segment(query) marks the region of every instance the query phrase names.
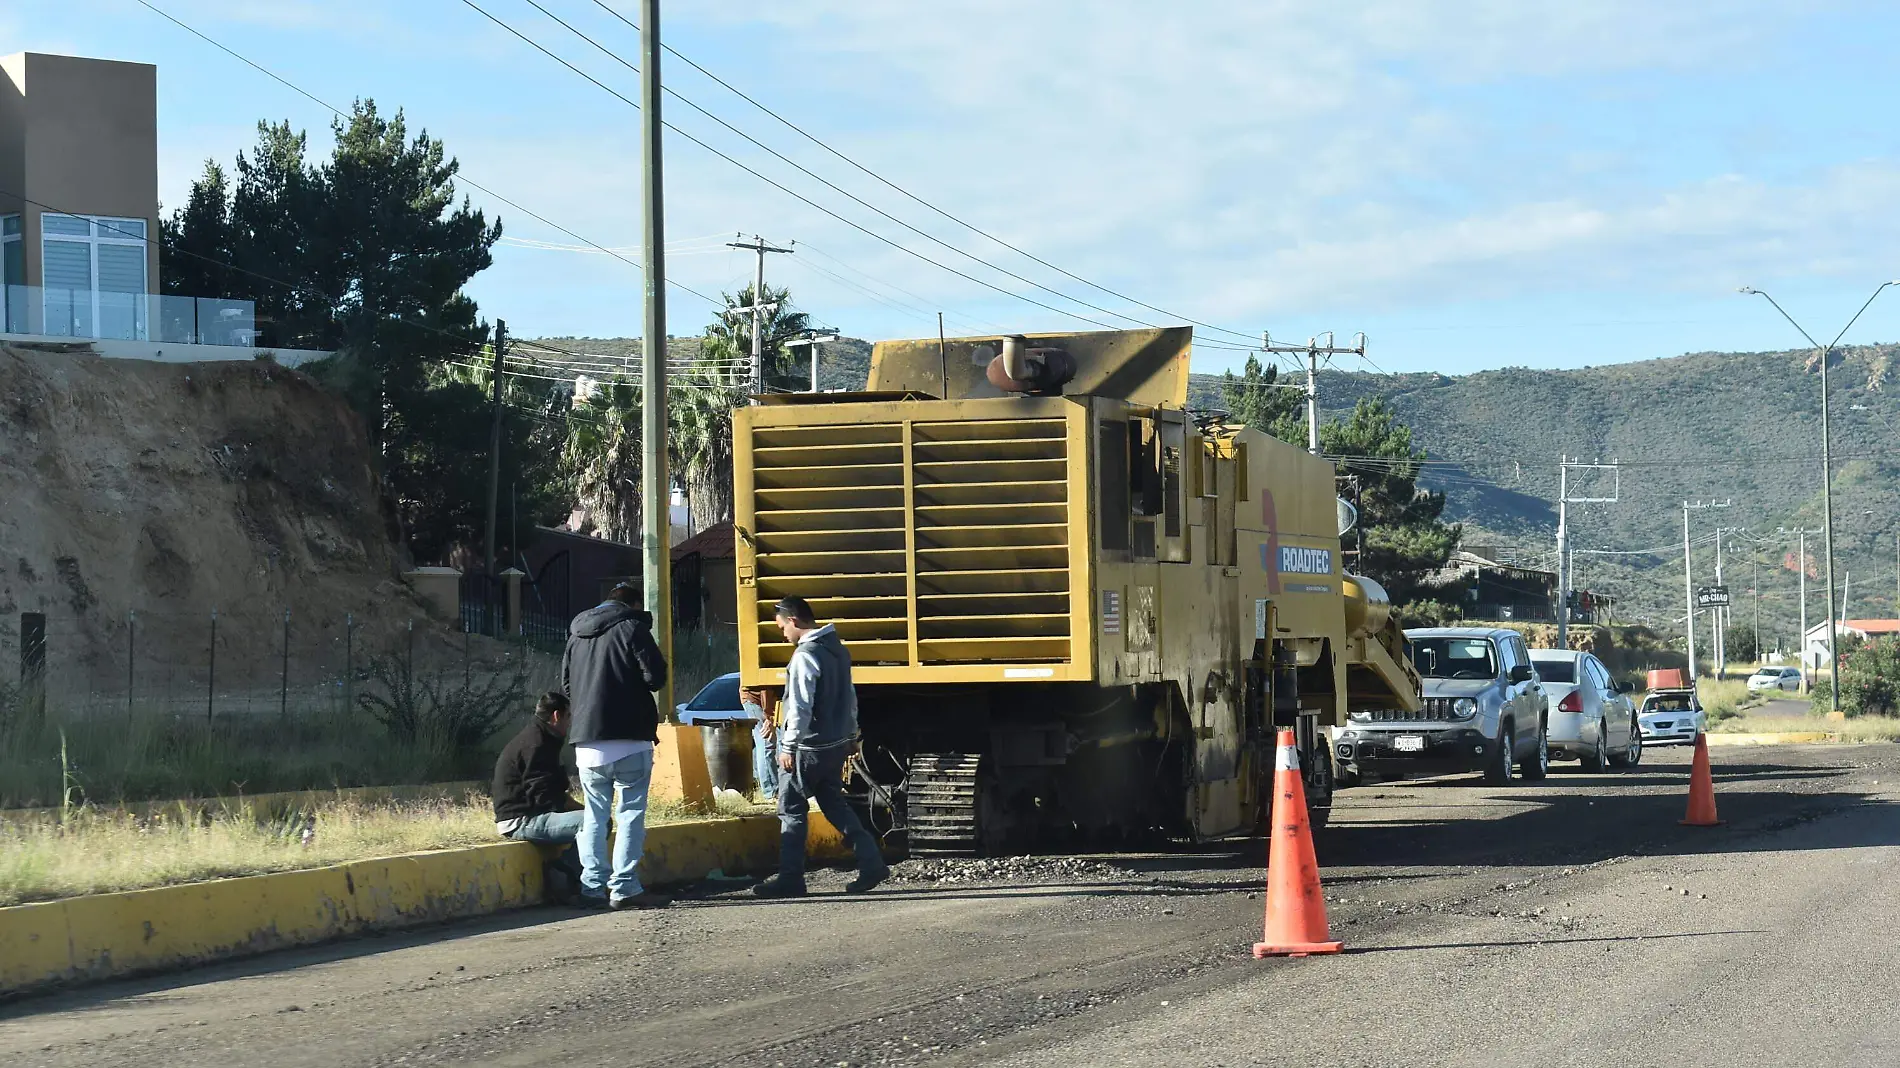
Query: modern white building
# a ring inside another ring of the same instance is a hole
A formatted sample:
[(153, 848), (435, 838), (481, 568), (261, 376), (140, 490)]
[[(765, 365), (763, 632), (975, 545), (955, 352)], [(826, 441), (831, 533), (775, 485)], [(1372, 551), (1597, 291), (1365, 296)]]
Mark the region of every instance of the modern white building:
[[(157, 152), (157, 69), (154, 65), (25, 52), (0, 57), (0, 341), (88, 349), (103, 356), (181, 362), (256, 358), (254, 301), (164, 294), (160, 282)], [(329, 353), (277, 349), (270, 354), (281, 363), (295, 365)]]

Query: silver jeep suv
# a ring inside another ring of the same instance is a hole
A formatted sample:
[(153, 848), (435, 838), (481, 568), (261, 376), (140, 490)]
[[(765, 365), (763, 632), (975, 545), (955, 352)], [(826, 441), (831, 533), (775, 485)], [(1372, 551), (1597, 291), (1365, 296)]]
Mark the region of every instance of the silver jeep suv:
[(1414, 664), (1422, 680), (1424, 698), (1420, 712), (1374, 711), (1353, 713), (1334, 737), (1336, 760), (1343, 785), (1367, 778), (1387, 778), (1478, 771), (1492, 784), (1509, 783), (1514, 766), (1525, 780), (1544, 779), (1549, 765), (1544, 696), (1523, 637), (1510, 630), (1487, 628), (1431, 628), (1406, 630)]

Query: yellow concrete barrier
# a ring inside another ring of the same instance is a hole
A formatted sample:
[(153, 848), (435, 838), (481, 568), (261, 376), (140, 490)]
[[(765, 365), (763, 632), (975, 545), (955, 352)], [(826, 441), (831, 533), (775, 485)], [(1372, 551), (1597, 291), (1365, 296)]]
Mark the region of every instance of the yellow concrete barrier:
[(653, 769), (649, 797), (656, 800), (680, 800), (700, 811), (712, 811), (714, 804), (710, 775), (699, 727), (679, 724), (660, 724), (659, 741), (655, 748)]
[[(501, 843), (365, 860), (309, 870), (227, 879), (0, 908), (0, 996), (62, 984), (174, 969), (339, 938), (364, 932), (485, 914), (539, 903), (543, 895), (541, 858), (534, 845), (521, 842)], [(713, 871), (765, 873), (777, 867), (778, 820), (770, 815), (671, 823), (649, 828), (641, 870), (643, 881), (661, 887), (697, 881)], [(840, 834), (820, 815), (813, 812), (808, 840), (809, 853), (817, 860), (846, 859), (850, 854)]]

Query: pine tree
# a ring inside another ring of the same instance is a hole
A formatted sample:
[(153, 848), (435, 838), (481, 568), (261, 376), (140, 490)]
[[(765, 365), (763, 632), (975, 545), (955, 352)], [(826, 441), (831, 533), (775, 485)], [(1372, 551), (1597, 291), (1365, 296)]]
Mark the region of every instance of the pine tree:
[[(1336, 459), (1340, 474), (1356, 476), (1360, 483), (1360, 521), (1364, 535), (1364, 550), (1356, 570), (1382, 583), (1397, 606), (1434, 599), (1429, 574), (1443, 567), (1460, 544), (1461, 526), (1442, 522), (1445, 495), (1418, 489), (1417, 480), (1426, 452), (1414, 448), (1410, 429), (1397, 421), (1389, 405), (1381, 399), (1361, 399), (1348, 419), (1327, 421), (1319, 431), (1323, 453)], [(1427, 613), (1437, 610), (1420, 605), (1416, 611)]]

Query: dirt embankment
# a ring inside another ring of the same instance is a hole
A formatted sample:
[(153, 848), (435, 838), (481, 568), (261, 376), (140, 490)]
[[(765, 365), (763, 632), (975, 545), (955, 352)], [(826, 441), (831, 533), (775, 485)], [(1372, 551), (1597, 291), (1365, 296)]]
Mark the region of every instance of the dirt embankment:
[(400, 580), (361, 422), (342, 402), (299, 373), (263, 361), (172, 365), (0, 347), (0, 652), (12, 660), (22, 611), (45, 612), (54, 640), (53, 663), (102, 670), (124, 661), (127, 614), (137, 612), (138, 657), (198, 661), (207, 651), (206, 622), (217, 611), (219, 658), (260, 659), (277, 651), (286, 608), (311, 639), (353, 614), (366, 639), (388, 636), (424, 611)]

